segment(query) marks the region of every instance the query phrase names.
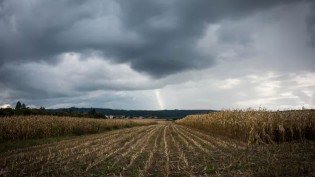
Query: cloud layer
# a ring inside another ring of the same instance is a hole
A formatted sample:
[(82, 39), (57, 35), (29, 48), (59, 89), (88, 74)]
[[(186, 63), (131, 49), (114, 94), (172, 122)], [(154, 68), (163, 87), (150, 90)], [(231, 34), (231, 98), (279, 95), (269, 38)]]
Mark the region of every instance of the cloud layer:
[[(238, 105), (247, 106), (253, 105), (256, 100), (272, 105), (283, 105), (312, 104), (312, 94), (313, 85), (297, 93), (297, 86), (282, 93), (278, 92), (276, 87), (272, 87), (273, 83), (266, 83), (266, 87), (252, 82), (248, 77), (272, 73), (283, 76), (276, 81), (282, 83), (291, 79), (285, 76), (313, 78), (315, 70), (314, 52), (315, 30), (314, 5), (313, 1), (271, 0), (255, 2), (248, 0), (233, 1), (229, 0), (201, 1), (177, 0), (137, 0), (133, 1), (121, 0), (117, 1), (109, 0), (105, 1), (97, 0), (86, 1), (76, 0), (41, 1), (35, 0), (1, 0), (0, 5), (0, 104), (12, 104), (19, 99), (23, 99), (35, 105), (42, 105), (54, 107), (62, 107), (78, 103), (82, 106), (90, 106), (141, 109), (182, 108), (188, 109), (194, 105), (199, 105), (195, 108), (218, 108)], [(261, 86), (261, 92), (254, 91), (248, 96), (231, 100), (227, 96), (232, 88), (240, 91), (248, 87), (254, 89)], [(209, 107), (194, 103), (193, 97), (203, 97), (207, 91), (217, 99), (223, 101), (217, 105), (207, 102)], [(262, 90), (287, 95), (288, 100), (280, 101), (265, 97)], [(193, 94), (189, 92), (185, 87), (189, 82), (197, 84)], [(204, 82), (214, 88), (209, 90), (204, 90), (197, 85)], [(304, 91), (305, 103), (292, 101), (293, 95), (303, 98)], [(168, 95), (169, 101), (158, 99), (164, 94)], [(177, 100), (187, 100), (189, 93), (192, 101), (183, 103)], [(171, 99), (172, 92), (176, 95)], [(268, 102), (261, 99), (273, 100)]]
[[(88, 1), (66, 0), (48, 1), (26, 0), (22, 1), (16, 0), (3, 0), (1, 4), (0, 35), (1, 42), (0, 55), (2, 62), (42, 60), (56, 62), (56, 56), (62, 53), (69, 52), (89, 53), (96, 51), (118, 63), (127, 63), (137, 71), (146, 73), (154, 77), (161, 77), (191, 69), (205, 68), (213, 64), (215, 60), (211, 55), (203, 56), (196, 48), (197, 41), (204, 35), (207, 24), (220, 22), (223, 18), (233, 20), (246, 16), (251, 15), (257, 11), (277, 5), (283, 2), (272, 0), (254, 3), (248, 0), (234, 1), (210, 1), (204, 0), (196, 2), (184, 0), (168, 1), (139, 0), (133, 1), (113, 1), (109, 0), (105, 1), (95, 0)], [(234, 36), (223, 31), (220, 37), (225, 41), (236, 40)]]

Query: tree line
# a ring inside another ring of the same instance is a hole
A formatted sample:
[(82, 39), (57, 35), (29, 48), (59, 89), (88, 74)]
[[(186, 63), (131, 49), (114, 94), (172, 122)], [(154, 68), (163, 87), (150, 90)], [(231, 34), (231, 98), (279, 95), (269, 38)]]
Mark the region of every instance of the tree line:
[(74, 113), (73, 108), (67, 108), (59, 109), (62, 111), (55, 112), (50, 110), (46, 110), (45, 107), (35, 108), (31, 108), (26, 106), (25, 103), (18, 101), (16, 104), (15, 109), (11, 108), (8, 108), (0, 109), (0, 117), (20, 116), (39, 115), (50, 115), (57, 116), (76, 117), (95, 118), (104, 118), (104, 115), (99, 113), (93, 108), (92, 108), (87, 112), (75, 112)]
[(134, 117), (155, 118), (172, 119), (176, 119), (184, 117), (188, 115), (199, 114), (204, 114), (215, 111), (213, 110), (117, 110), (113, 109), (95, 108), (80, 108), (72, 107), (68, 108), (50, 109), (45, 109), (45, 107), (35, 108), (28, 108), (25, 104), (18, 101), (16, 105), (15, 109), (9, 108), (4, 109), (0, 109), (0, 117), (8, 116), (23, 115), (49, 115), (60, 116), (75, 117), (98, 118), (105, 118), (105, 115), (122, 116), (133, 118)]

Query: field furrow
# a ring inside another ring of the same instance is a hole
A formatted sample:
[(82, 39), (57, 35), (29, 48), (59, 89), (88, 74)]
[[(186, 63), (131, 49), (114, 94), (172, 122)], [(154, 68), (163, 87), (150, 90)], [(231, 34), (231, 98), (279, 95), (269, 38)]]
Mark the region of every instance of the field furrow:
[(215, 136), (210, 136), (206, 134), (205, 133), (195, 129), (192, 129), (188, 127), (182, 126), (178, 126), (179, 128), (184, 130), (188, 132), (193, 135), (193, 136), (198, 138), (199, 139), (204, 139), (201, 141), (207, 140), (205, 141), (211, 142), (212, 145), (216, 146), (216, 148), (236, 148), (243, 149), (247, 148), (247, 145), (244, 143), (236, 140), (228, 139), (230, 138), (221, 137), (219, 138)]
[[(144, 153), (144, 149), (149, 145), (149, 141), (152, 136), (157, 132), (159, 127), (155, 127), (145, 134), (140, 136), (138, 139), (121, 151), (122, 152), (116, 155), (117, 156), (112, 156), (104, 161), (98, 165), (102, 168), (102, 171), (100, 171), (96, 168), (95, 167), (96, 171), (95, 173), (99, 173), (103, 175), (113, 175), (119, 175), (122, 173), (129, 172), (132, 170), (127, 170), (133, 165), (135, 160), (136, 160)], [(131, 169), (137, 171), (132, 173), (138, 173), (139, 169)], [(116, 174), (117, 170), (120, 173)]]
[(90, 135), (84, 136), (70, 140), (65, 140), (60, 142), (48, 144), (41, 145), (23, 149), (20, 149), (12, 151), (5, 153), (3, 157), (0, 157), (0, 160), (3, 160), (4, 157), (7, 161), (8, 160), (13, 159), (18, 157), (21, 158), (29, 158), (29, 156), (33, 156), (34, 152), (38, 153), (39, 156), (43, 154), (51, 153), (54, 149), (59, 149), (57, 150), (62, 151), (73, 150), (77, 148), (81, 148), (83, 146), (98, 145), (100, 140), (104, 140), (104, 138), (108, 139), (112, 138), (114, 139), (116, 137), (121, 136), (121, 131), (133, 132), (135, 130), (133, 129), (127, 129), (125, 130), (120, 130), (109, 132), (105, 134)]
[(167, 176), (168, 177), (170, 173), (170, 159), (169, 155), (170, 157), (169, 146), (166, 138), (166, 134), (168, 127), (169, 129), (169, 126), (165, 126), (163, 133), (163, 139), (164, 149), (165, 165), (165, 171), (164, 176)]
[[(115, 161), (113, 166), (109, 170), (113, 172), (113, 176), (149, 176), (144, 173), (147, 173), (147, 169), (149, 164), (147, 164), (149, 160), (151, 151), (154, 150), (154, 141), (160, 136), (160, 132), (165, 127), (163, 126), (156, 126), (156, 128), (152, 131), (146, 134), (142, 139), (142, 140), (133, 145), (133, 146), (121, 155), (123, 156), (119, 158), (118, 157), (119, 161)], [(106, 174), (102, 174), (105, 175), (111, 175), (108, 173)], [(117, 173), (117, 171), (119, 172), (121, 173)], [(119, 169), (121, 170), (116, 170)]]
[[(59, 168), (64, 168), (64, 170), (69, 170), (65, 164), (71, 163), (75, 160), (79, 159), (84, 158), (84, 162), (88, 162), (88, 155), (93, 154), (99, 155), (108, 151), (112, 148), (117, 148), (114, 146), (122, 142), (129, 140), (132, 136), (146, 133), (147, 128), (140, 127), (133, 128), (133, 132), (128, 132), (131, 130), (127, 130), (126, 135), (128, 136), (121, 136), (123, 132), (119, 132), (116, 134), (105, 134), (101, 136), (97, 135), (97, 139), (91, 135), (91, 139), (84, 139), (81, 141), (76, 141), (72, 142), (72, 147), (71, 144), (63, 147), (63, 142), (59, 142), (60, 145), (53, 145), (53, 147), (45, 147), (41, 148), (37, 147), (35, 150), (31, 149), (19, 152), (14, 155), (10, 155), (8, 159), (4, 157), (2, 165), (6, 166), (5, 170), (9, 173), (16, 175), (22, 174), (25, 172), (33, 174), (37, 174), (50, 173), (50, 171), (63, 170)], [(22, 168), (22, 171), (18, 170)]]
[(185, 153), (185, 148), (182, 147), (176, 137), (176, 132), (174, 126), (172, 126), (174, 125), (170, 126), (170, 134), (169, 132), (170, 138), (170, 142), (171, 160), (170, 164), (171, 163), (170, 167), (171, 175), (176, 176), (183, 176), (181, 175), (188, 176), (192, 176), (190, 165), (187, 158), (185, 157), (189, 155), (186, 150), (186, 152)]
[(229, 141), (225, 141), (219, 142), (214, 140), (216, 139), (212, 138), (204, 137), (196, 135), (196, 133), (192, 130), (188, 128), (178, 127), (179, 131), (180, 132), (186, 135), (188, 139), (193, 140), (196, 145), (203, 151), (209, 154), (211, 154), (215, 153), (215, 154), (219, 153), (222, 155), (227, 155), (229, 154), (224, 154), (224, 152), (229, 152), (231, 149), (232, 151), (234, 150), (236, 146), (232, 146)]
[[(146, 150), (146, 157), (144, 161), (141, 163), (143, 163), (143, 167), (141, 167), (142, 170), (140, 171), (139, 176), (149, 176), (150, 173), (148, 171), (151, 167), (153, 163), (155, 158), (157, 158), (158, 152), (158, 142), (162, 141), (161, 140), (161, 135), (163, 131), (163, 127), (165, 126), (159, 126), (159, 129), (155, 135), (154, 141), (151, 141), (151, 143), (147, 149)], [(153, 140), (152, 138), (151, 140)]]
[(186, 139), (187, 143), (188, 141), (190, 145), (191, 144), (195, 147), (192, 149), (196, 149), (196, 148), (200, 150), (200, 151), (204, 153), (208, 153), (210, 152), (209, 149), (206, 149), (203, 144), (198, 141), (190, 136), (189, 135), (187, 132), (184, 132), (186, 131), (178, 128), (176, 128), (178, 134), (184, 138), (182, 139)]
[(141, 141), (143, 136), (144, 136), (153, 129), (155, 128), (153, 127), (147, 127), (146, 129), (139, 131), (141, 132), (136, 132), (125, 134), (124, 133), (120, 140), (115, 143), (112, 143), (106, 147), (102, 148), (100, 148), (96, 151), (88, 154), (84, 159), (80, 159), (78, 163), (84, 166), (86, 165), (88, 166), (84, 167), (85, 171), (87, 171), (92, 168), (103, 162), (105, 160), (112, 156), (126, 152), (128, 148), (139, 141)]

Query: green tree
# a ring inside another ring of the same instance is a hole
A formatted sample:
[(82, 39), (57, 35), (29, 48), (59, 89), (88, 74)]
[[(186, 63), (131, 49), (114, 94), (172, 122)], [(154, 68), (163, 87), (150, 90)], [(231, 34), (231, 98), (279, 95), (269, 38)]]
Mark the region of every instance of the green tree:
[(22, 109), (26, 109), (26, 105), (23, 103), (21, 107)]
[(22, 105), (20, 101), (18, 101), (16, 105), (15, 109), (21, 109), (22, 107)]
[(96, 110), (93, 108), (91, 108), (88, 114), (94, 116), (96, 115)]

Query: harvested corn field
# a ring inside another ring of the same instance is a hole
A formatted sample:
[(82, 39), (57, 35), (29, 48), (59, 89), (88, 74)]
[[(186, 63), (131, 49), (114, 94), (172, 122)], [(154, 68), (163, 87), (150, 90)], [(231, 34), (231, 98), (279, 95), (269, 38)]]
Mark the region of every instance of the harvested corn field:
[(315, 176), (315, 142), (309, 141), (294, 143), (284, 143), (275, 145), (253, 146), (248, 145), (229, 139), (221, 137), (208, 135), (201, 131), (172, 123), (165, 123), (117, 130), (101, 134), (88, 135), (68, 140), (22, 149), (15, 150), (0, 154), (0, 176), (223, 176), (304, 176)]

